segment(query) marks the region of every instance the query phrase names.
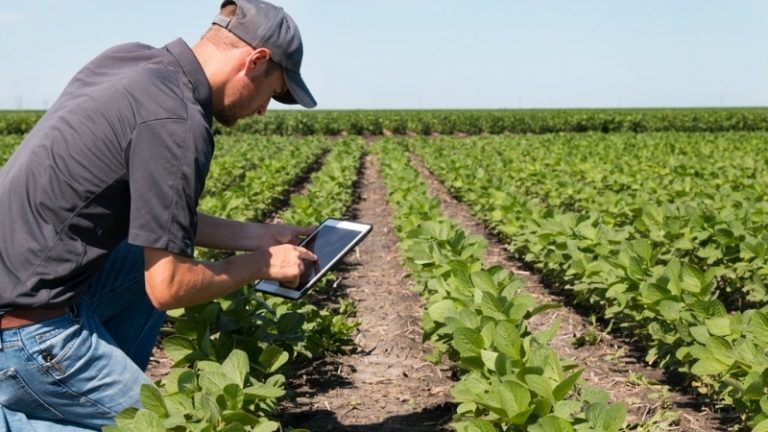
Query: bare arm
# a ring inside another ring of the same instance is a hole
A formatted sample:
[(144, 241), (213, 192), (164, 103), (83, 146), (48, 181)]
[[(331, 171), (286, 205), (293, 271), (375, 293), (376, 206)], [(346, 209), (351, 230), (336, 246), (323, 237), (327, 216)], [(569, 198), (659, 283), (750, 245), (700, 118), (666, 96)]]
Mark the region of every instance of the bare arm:
[(296, 244), (300, 238), (309, 235), (312, 231), (313, 227), (300, 227), (283, 224), (266, 224), (241, 222), (215, 217), (198, 211), (198, 224), (195, 245), (215, 249), (238, 251), (249, 251), (263, 249), (279, 244), (289, 243)]
[(235, 251), (251, 251), (218, 261), (200, 261), (159, 249), (145, 248), (145, 284), (148, 295), (154, 306), (162, 311), (202, 303), (225, 295), (254, 280), (265, 279), (280, 281), (292, 286), (296, 285), (304, 268), (303, 260), (316, 260), (315, 256), (305, 249), (294, 245), (303, 237), (310, 234), (314, 228), (280, 224), (265, 224), (241, 222), (219, 218), (198, 212), (198, 226), (196, 236), (196, 246)]
[(145, 247), (145, 285), (149, 297), (156, 309), (167, 310), (197, 304), (223, 296), (254, 280), (261, 279), (277, 280), (295, 286), (304, 268), (303, 260), (316, 260), (315, 255), (303, 248), (288, 244), (281, 244), (267, 249), (235, 256), (217, 262), (199, 261), (163, 250)]

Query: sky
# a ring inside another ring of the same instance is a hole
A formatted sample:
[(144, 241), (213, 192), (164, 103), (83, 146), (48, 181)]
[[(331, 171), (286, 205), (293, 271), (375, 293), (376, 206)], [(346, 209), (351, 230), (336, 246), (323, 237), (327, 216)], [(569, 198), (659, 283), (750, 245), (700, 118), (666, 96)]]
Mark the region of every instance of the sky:
[[(768, 106), (768, 0), (410, 0), (276, 0), (298, 23), (305, 44), (302, 74), (318, 102), (318, 109), (413, 109), (673, 107)], [(76, 71), (100, 52), (119, 43), (139, 41), (159, 47), (181, 36), (190, 46), (198, 40), (218, 11), (219, 0), (139, 0), (119, 2), (88, 0), (53, 0), (19, 1), (1, 0), (0, 13), (0, 109), (44, 109), (50, 107)], [(274, 102), (269, 109), (291, 108)]]

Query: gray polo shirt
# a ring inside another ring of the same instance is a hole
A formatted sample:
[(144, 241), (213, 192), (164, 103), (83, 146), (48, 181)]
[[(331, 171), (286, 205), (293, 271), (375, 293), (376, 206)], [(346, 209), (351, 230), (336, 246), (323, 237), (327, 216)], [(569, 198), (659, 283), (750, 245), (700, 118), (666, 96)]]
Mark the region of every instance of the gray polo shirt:
[(54, 105), (43, 117), (0, 171), (0, 309), (23, 307), (50, 307), (74, 302), (111, 251), (124, 240), (136, 245), (162, 249), (185, 256), (192, 256), (197, 222), (196, 209), (213, 154), (211, 89), (202, 68), (188, 45), (179, 38), (161, 49), (135, 43), (116, 46), (99, 55), (75, 75)]

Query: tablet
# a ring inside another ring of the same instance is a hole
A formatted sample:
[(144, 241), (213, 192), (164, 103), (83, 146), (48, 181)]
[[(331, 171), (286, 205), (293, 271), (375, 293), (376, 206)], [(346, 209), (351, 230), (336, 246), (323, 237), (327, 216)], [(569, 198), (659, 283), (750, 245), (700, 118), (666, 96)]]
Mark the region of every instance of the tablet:
[(254, 285), (255, 290), (295, 300), (301, 297), (305, 294), (348, 253), (365, 238), (372, 229), (372, 225), (363, 223), (333, 219), (325, 219), (315, 231), (304, 239), (299, 245), (314, 253), (317, 257), (317, 261), (305, 261), (305, 272), (301, 275), (299, 285), (293, 288), (276, 281), (266, 280), (257, 281)]

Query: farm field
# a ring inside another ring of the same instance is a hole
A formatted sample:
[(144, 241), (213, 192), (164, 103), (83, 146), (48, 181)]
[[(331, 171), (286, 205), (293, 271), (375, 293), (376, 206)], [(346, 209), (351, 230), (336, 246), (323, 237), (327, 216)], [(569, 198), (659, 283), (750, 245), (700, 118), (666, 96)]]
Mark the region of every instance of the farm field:
[[(143, 410), (123, 413), (114, 430), (215, 430), (448, 431), (768, 431), (768, 238), (765, 193), (768, 176), (768, 109), (697, 110), (374, 112), (279, 113), (244, 123), (232, 131), (219, 130), (214, 161), (200, 206), (211, 214), (243, 220), (314, 224), (331, 215), (374, 223), (374, 232), (310, 298), (295, 302), (255, 294), (246, 288), (217, 302), (172, 312), (148, 373), (159, 385), (142, 389)], [(11, 113), (0, 116), (0, 163), (4, 163), (41, 113)], [(198, 249), (199, 257), (215, 258), (218, 253)]]

